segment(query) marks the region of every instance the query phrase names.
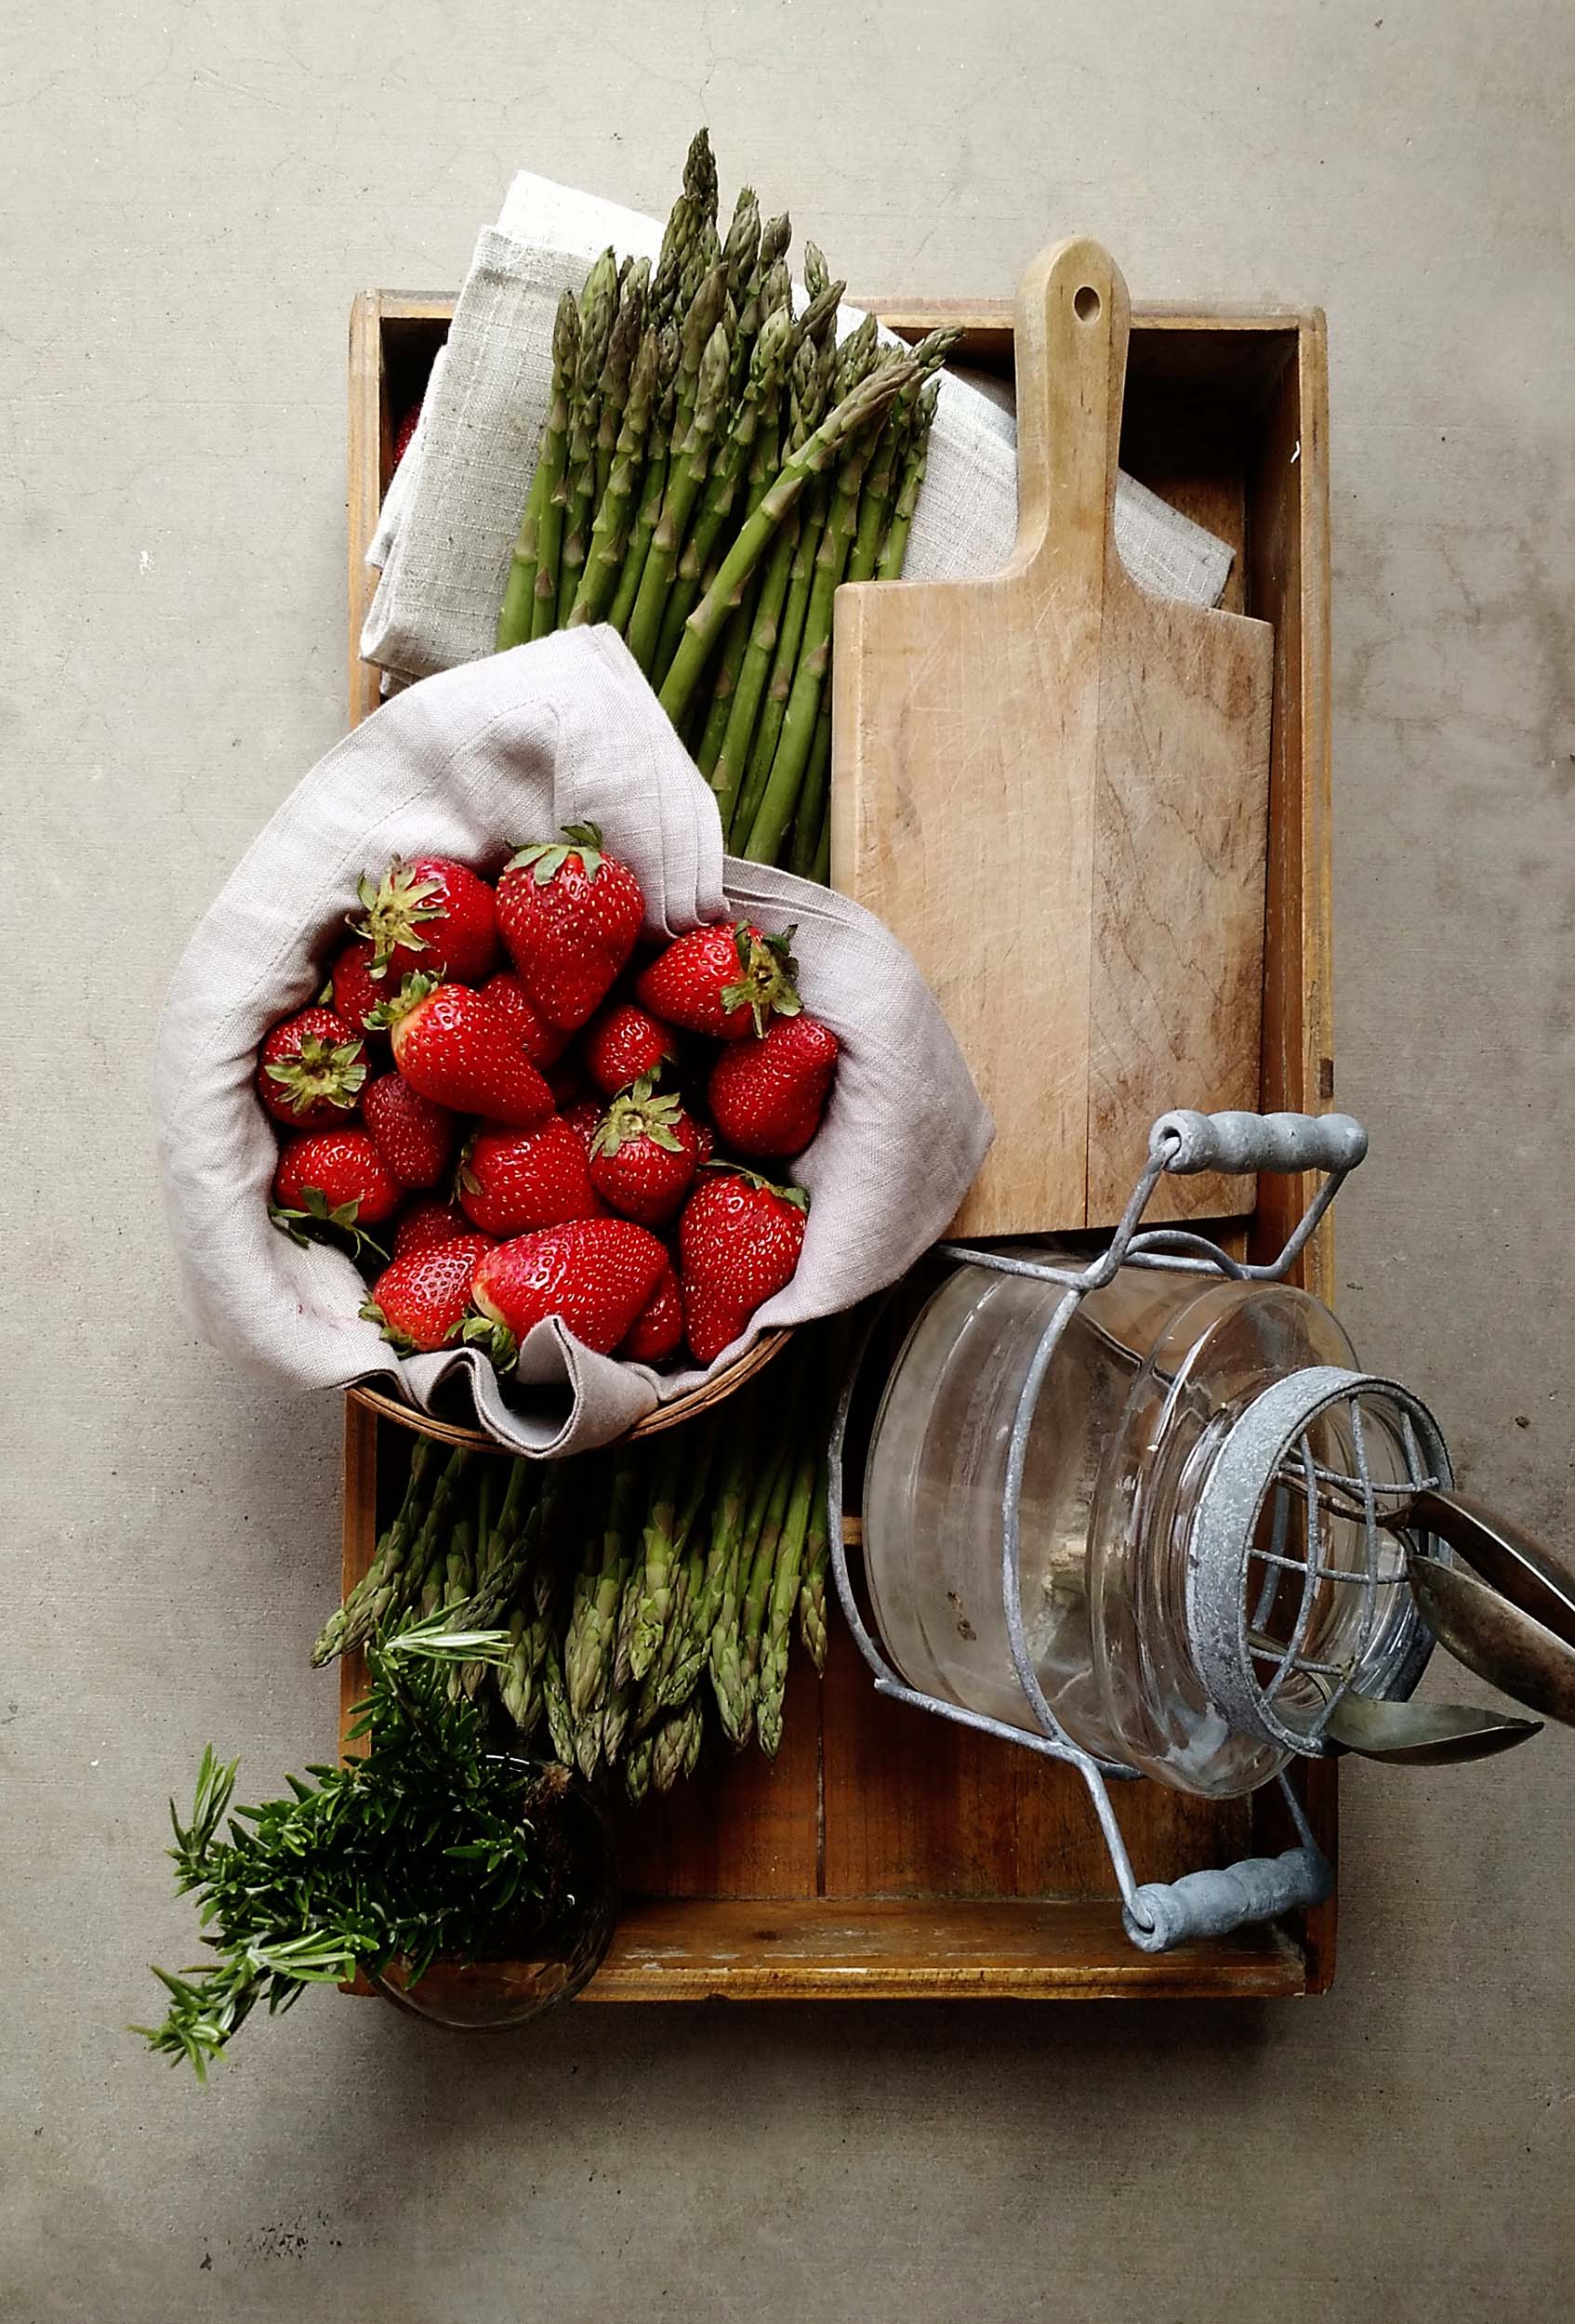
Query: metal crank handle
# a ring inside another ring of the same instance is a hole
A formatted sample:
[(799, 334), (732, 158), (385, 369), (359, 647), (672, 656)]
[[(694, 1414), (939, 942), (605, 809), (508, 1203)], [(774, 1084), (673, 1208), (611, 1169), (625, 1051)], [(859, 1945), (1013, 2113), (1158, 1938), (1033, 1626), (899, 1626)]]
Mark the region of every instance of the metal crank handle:
[(1181, 1944), (1221, 1935), (1246, 1925), (1322, 1903), (1333, 1890), (1333, 1868), (1315, 1844), (1304, 1844), (1273, 1858), (1250, 1857), (1227, 1868), (1189, 1873), (1170, 1883), (1151, 1883), (1137, 1887), (1122, 1916), (1127, 1935), (1141, 1950), (1153, 1953), (1166, 1951)]
[(1317, 1170), (1344, 1174), (1361, 1162), (1369, 1149), (1366, 1129), (1354, 1117), (1337, 1113), (1317, 1116), (1304, 1114), (1227, 1111), (1211, 1114), (1185, 1109), (1166, 1113), (1154, 1124), (1150, 1141), (1151, 1156), (1164, 1152), (1164, 1167), (1169, 1174), (1185, 1175), (1211, 1171), (1238, 1174)]

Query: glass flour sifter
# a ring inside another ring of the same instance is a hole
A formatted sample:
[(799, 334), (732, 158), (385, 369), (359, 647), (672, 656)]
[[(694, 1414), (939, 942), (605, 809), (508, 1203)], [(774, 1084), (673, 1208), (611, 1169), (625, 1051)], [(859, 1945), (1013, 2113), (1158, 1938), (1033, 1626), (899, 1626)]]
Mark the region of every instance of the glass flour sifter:
[[(833, 1558), (841, 1603), (880, 1691), (1071, 1763), (1083, 1775), (1113, 1859), (1129, 1936), (1151, 1952), (1322, 1900), (1332, 1882), (1285, 1773), (1292, 1759), (1334, 1750), (1343, 1716), (1411, 1695), (1435, 1643), (1409, 1581), (1420, 1556), (1438, 1577), (1460, 1533), (1448, 1447), (1425, 1405), (1401, 1383), (1362, 1371), (1342, 1326), (1321, 1302), (1284, 1279), (1368, 1142), (1351, 1117), (1175, 1112), (1155, 1124), (1145, 1167), (1110, 1246), (1091, 1261), (1055, 1246), (942, 1247), (949, 1269), (908, 1331), (876, 1410), (865, 1474), (861, 1571), (870, 1618), (855, 1594), (841, 1525), (841, 1444), (854, 1382), (844, 1395), (831, 1463)], [(1283, 1855), (1137, 1887), (1109, 1799), (1108, 1781), (1140, 1775), (1213, 1799), (1279, 1782), (1302, 1843)], [(1204, 1170), (1327, 1172), (1309, 1208), (1273, 1264), (1248, 1266), (1192, 1231), (1140, 1226), (1161, 1176)]]

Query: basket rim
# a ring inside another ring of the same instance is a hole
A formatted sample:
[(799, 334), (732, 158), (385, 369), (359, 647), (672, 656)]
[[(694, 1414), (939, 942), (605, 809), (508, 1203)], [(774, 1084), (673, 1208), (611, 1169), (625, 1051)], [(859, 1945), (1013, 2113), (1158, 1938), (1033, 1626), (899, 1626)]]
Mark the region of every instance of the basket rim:
[[(751, 1348), (696, 1387), (657, 1407), (614, 1442), (635, 1442), (681, 1425), (713, 1407), (759, 1373), (794, 1335), (790, 1327), (766, 1329)], [(457, 1447), (518, 1458), (527, 1457), (484, 1430), (434, 1417), (393, 1392), (366, 1383), (353, 1383), (345, 1389), (346, 1399), (397, 1425)]]

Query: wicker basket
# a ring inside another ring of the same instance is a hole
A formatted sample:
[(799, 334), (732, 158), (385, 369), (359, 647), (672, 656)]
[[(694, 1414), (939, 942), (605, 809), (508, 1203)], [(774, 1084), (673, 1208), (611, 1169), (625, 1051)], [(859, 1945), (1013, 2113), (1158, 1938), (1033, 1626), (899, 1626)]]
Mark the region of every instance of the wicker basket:
[[(768, 1331), (742, 1355), (694, 1389), (658, 1407), (629, 1431), (624, 1441), (644, 1439), (700, 1417), (757, 1374), (793, 1336), (788, 1328)], [(384, 1419), (453, 1446), (506, 1455), (511, 1448), (481, 1429), (434, 1417), (387, 1390), (358, 1385), (346, 1391), (348, 1399)]]

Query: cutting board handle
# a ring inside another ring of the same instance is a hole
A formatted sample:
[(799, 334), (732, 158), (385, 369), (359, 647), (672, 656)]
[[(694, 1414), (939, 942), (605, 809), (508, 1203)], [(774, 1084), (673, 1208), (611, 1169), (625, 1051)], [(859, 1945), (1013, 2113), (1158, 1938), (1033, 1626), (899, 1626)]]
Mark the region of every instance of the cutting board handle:
[(1019, 284), (1015, 312), (1016, 412), (1018, 435), (1019, 522), (1012, 567), (1063, 591), (1070, 585), (1096, 607), (1120, 570), (1113, 541), (1113, 518), (1131, 305), (1125, 281), (1110, 255), (1093, 241), (1079, 237), (1049, 247), (1029, 267)]

